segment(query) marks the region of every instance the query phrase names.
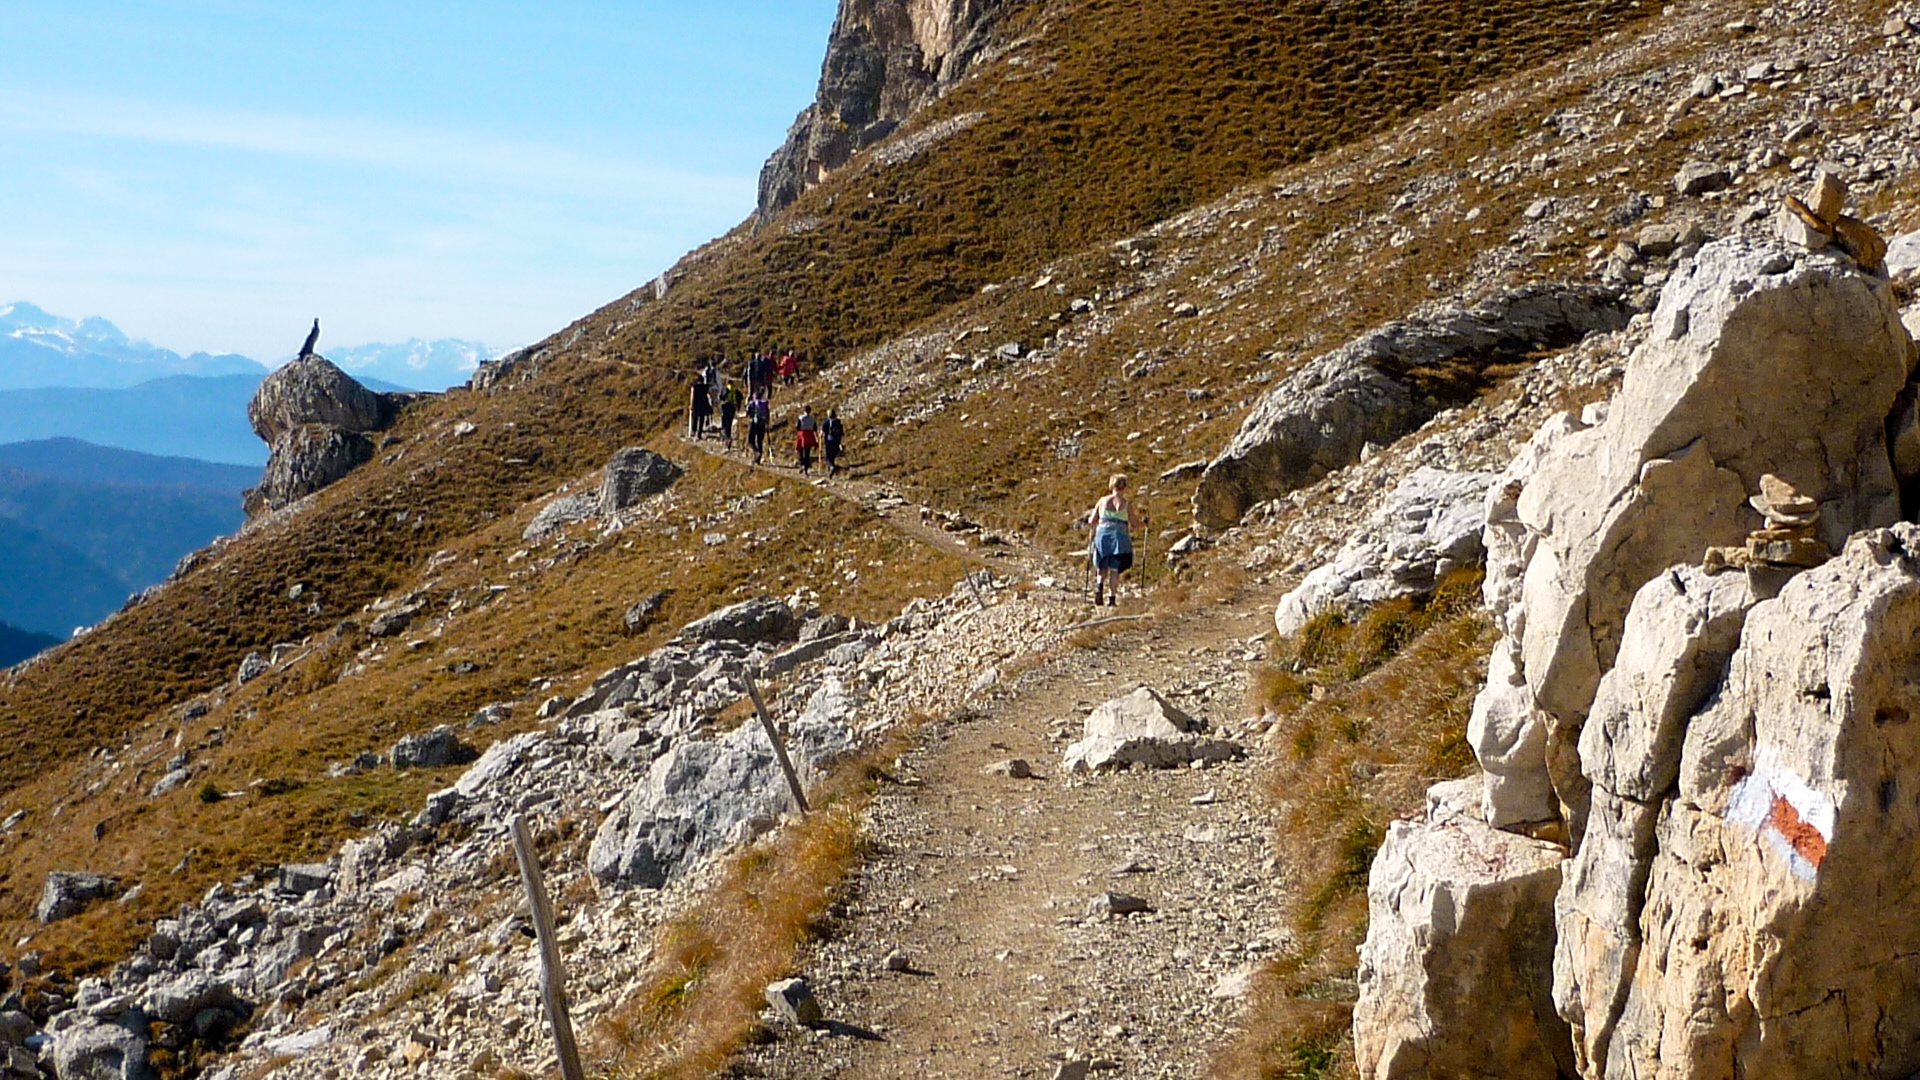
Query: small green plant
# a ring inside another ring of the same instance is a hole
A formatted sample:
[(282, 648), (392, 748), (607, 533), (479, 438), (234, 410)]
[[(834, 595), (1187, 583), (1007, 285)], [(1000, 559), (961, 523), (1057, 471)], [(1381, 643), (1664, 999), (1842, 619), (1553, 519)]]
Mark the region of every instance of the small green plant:
[(217, 803), (224, 798), (223, 792), (212, 780), (208, 780), (198, 789), (197, 796), (200, 802), (207, 804)]

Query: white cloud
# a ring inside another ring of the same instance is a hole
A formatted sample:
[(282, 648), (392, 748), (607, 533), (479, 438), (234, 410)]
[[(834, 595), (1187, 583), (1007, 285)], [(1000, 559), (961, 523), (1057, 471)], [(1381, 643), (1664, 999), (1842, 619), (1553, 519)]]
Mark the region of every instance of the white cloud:
[(232, 151), (374, 167), (448, 180), (476, 182), (576, 196), (628, 198), (644, 192), (646, 198), (697, 207), (740, 206), (754, 198), (753, 177), (706, 174), (656, 165), (636, 159), (590, 154), (566, 147), (476, 133), (407, 126), (367, 119), (205, 109), (143, 100), (7, 91), (0, 91), (0, 133), (121, 140)]

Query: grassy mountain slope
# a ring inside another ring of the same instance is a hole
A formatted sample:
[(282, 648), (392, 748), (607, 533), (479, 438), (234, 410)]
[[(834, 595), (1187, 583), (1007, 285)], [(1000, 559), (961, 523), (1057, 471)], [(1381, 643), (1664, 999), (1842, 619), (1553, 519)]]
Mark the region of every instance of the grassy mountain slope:
[[(1014, 41), (908, 129), (981, 115), (916, 157), (881, 168), (860, 158), (755, 235), (737, 231), (683, 263), (664, 299), (638, 292), (557, 333), (491, 393), (458, 391), (411, 408), (382, 439), (376, 461), (296, 510), (252, 525), (152, 598), (0, 682), (0, 804), (63, 812), (35, 822), (0, 855), (0, 916), (22, 917), (45, 872), (76, 861), (150, 883), (139, 901), (43, 931), (38, 945), (83, 964), (109, 956), (146, 920), (214, 881), (260, 864), (323, 853), (367, 814), (397, 814), (446, 776), (328, 779), (325, 764), (501, 699), (525, 725), (542, 695), (565, 692), (721, 601), (810, 585), (838, 610), (875, 616), (953, 580), (958, 561), (908, 543), (810, 487), (699, 459), (650, 529), (529, 546), (518, 537), (541, 499), (585, 478), (617, 447), (650, 440), (683, 461), (688, 453), (654, 437), (677, 416), (681, 373), (698, 355), (791, 344), (830, 369), (807, 390), (855, 405), (856, 466), (903, 491), (1069, 546), (1068, 519), (1114, 465), (1145, 473), (1210, 450), (1267, 373), (1368, 321), (1476, 277), (1475, 262), (1520, 211), (1496, 204), (1479, 240), (1448, 215), (1381, 224), (1405, 188), (1484, 153), (1528, 161), (1561, 87), (1420, 130), (1420, 164), (1376, 137), (1398, 118), (1585, 45), (1638, 16), (1631, 3), (1430, 5), (1177, 2), (1150, 6), (1067, 0), (1022, 8), (1010, 25)], [(418, 647), (366, 637), (367, 604), (417, 592), (452, 621)], [(184, 791), (145, 797), (178, 740), (224, 789), (282, 792), (204, 805)], [(1243, 216), (1215, 208), (1162, 229), (1151, 258), (1116, 261), (1106, 243), (1260, 178)], [(658, 628), (637, 641), (620, 633), (624, 605), (660, 587), (673, 591)], [(243, 688), (232, 683), (241, 656), (289, 642), (300, 662)], [(1029, 367), (972, 366), (1006, 340), (1048, 347)], [(1158, 523), (1176, 516), (1184, 492), (1151, 484), (1148, 501)], [(1678, 147), (1652, 150), (1636, 183), (1648, 184)], [(707, 532), (743, 533), (750, 549), (705, 545)], [(1168, 304), (1189, 295), (1204, 312), (1176, 320)], [(180, 707), (197, 696), (211, 711), (190, 721)], [(1386, 235), (1404, 225), (1420, 239), (1393, 247)], [(1307, 190), (1301, 176), (1350, 175)], [(182, 874), (161, 874), (197, 848)]]

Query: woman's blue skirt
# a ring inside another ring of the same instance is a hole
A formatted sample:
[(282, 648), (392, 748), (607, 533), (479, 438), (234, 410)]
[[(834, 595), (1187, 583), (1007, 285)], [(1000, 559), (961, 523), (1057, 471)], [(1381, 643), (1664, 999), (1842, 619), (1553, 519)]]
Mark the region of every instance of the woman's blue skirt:
[(1126, 571), (1132, 567), (1133, 553), (1129, 537), (1123, 529), (1103, 527), (1096, 531), (1091, 546), (1091, 551), (1095, 567), (1102, 570)]

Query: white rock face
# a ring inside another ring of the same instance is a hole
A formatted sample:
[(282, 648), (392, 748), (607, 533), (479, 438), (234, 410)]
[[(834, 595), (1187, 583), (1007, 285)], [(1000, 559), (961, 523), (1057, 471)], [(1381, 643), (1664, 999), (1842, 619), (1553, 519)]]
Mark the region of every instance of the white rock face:
[(1071, 745), (1064, 753), (1063, 767), (1073, 774), (1125, 768), (1138, 763), (1157, 768), (1177, 767), (1198, 760), (1223, 761), (1241, 755), (1244, 749), (1234, 742), (1206, 738), (1204, 724), (1175, 707), (1155, 691), (1144, 686), (1123, 697), (1108, 701), (1092, 711), (1084, 722), (1083, 739)]
[(1370, 1080), (1471, 1077), (1553, 1080), (1571, 1070), (1566, 1031), (1546, 991), (1553, 957), (1552, 897), (1559, 886), (1561, 853), (1555, 846), (1494, 829), (1455, 810), (1457, 785), (1440, 785), (1426, 820), (1393, 823), (1373, 864), (1369, 884), (1369, 926), (1359, 965), (1359, 997), (1353, 1015), (1358, 1072)]
[[(1615, 662), (1628, 605), (1641, 586), (1672, 565), (1697, 562), (1707, 546), (1740, 544), (1762, 521), (1745, 500), (1768, 471), (1819, 499), (1821, 538), (1835, 548), (1858, 529), (1888, 525), (1899, 517), (1898, 495), (1886, 444), (1886, 420), (1910, 370), (1913, 350), (1888, 283), (1858, 270), (1844, 258), (1790, 250), (1776, 243), (1734, 239), (1708, 244), (1665, 288), (1648, 342), (1629, 361), (1623, 387), (1604, 415), (1552, 425), (1496, 486), (1512, 498), (1511, 518), (1489, 522), (1489, 598), (1499, 592), (1501, 628), (1517, 638), (1517, 671), (1541, 716), (1521, 722), (1522, 702), (1489, 700), (1476, 744), (1490, 748), (1490, 820), (1525, 821), (1540, 808), (1514, 804), (1536, 792), (1544, 770), (1575, 837), (1583, 825), (1588, 795), (1574, 747), (1602, 676)], [(1544, 759), (1498, 753), (1502, 743), (1532, 745), (1531, 724), (1545, 722)]]
[(1920, 625), (1920, 527), (1904, 524), (1855, 537), (1838, 560), (1800, 575), (1749, 614), (1724, 684), (1710, 705), (1686, 726), (1676, 794), (1662, 806), (1638, 929), (1644, 938), (1605, 1057), (1588, 1075), (1657, 1078), (1907, 1076), (1920, 1069), (1920, 896), (1912, 887), (1920, 827)]
[(1428, 594), (1453, 570), (1478, 565), (1484, 558), (1482, 531), (1486, 491), (1495, 474), (1449, 471), (1423, 467), (1403, 478), (1361, 532), (1354, 535), (1329, 562), (1311, 572), (1279, 602), (1274, 619), (1277, 631), (1288, 635), (1325, 610), (1367, 606), (1398, 597)]
[(1584, 1068), (1603, 1061), (1640, 947), (1639, 920), (1660, 802), (1676, 781), (1684, 725), (1720, 685), (1754, 597), (1745, 573), (1709, 575), (1690, 565), (1663, 573), (1641, 588), (1625, 621), (1623, 644), (1615, 667), (1604, 677), (1580, 741), (1582, 769), (1593, 785), (1589, 818), (1578, 852), (1568, 863), (1556, 906), (1555, 1003), (1573, 1025), (1577, 1055)]

